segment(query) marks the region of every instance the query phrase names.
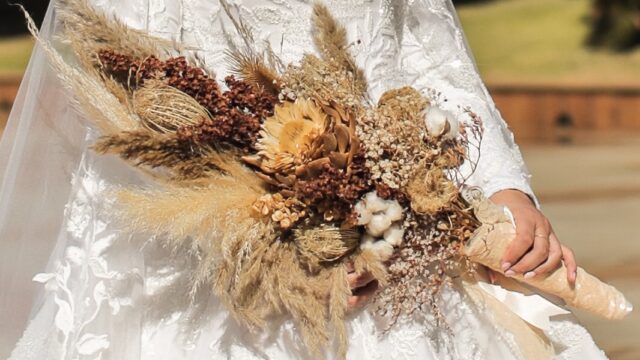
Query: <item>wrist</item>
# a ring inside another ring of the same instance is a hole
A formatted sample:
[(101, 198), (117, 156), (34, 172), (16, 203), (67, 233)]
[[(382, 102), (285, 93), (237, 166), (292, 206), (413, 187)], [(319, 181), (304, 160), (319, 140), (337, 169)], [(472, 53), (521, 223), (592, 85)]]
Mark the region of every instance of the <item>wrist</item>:
[(507, 205), (512, 206), (516, 205), (527, 206), (535, 206), (534, 202), (529, 195), (519, 190), (513, 189), (505, 189), (497, 192), (493, 194), (490, 198), (494, 203), (501, 205)]

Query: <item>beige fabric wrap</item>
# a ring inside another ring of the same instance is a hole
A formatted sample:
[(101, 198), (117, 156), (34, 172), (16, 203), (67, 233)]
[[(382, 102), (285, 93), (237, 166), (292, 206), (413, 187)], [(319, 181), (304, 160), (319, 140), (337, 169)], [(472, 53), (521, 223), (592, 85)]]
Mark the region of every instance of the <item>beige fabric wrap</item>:
[[(513, 276), (514, 279), (540, 290), (545, 293), (559, 297), (572, 307), (590, 312), (608, 319), (622, 319), (631, 312), (632, 306), (620, 291), (586, 272), (583, 268), (578, 268), (576, 284), (572, 288), (567, 279), (567, 270), (564, 264), (559, 268), (546, 276), (538, 276), (527, 280), (520, 274)], [(483, 265), (497, 272), (502, 273), (501, 264), (502, 257), (508, 246), (515, 237), (515, 229), (511, 222), (502, 217), (494, 223), (486, 223), (480, 227), (462, 251), (472, 261)], [(502, 213), (503, 209), (495, 205), (485, 206), (476, 207), (476, 211), (480, 213), (478, 217), (482, 219), (483, 215), (490, 214), (493, 218), (498, 207)]]

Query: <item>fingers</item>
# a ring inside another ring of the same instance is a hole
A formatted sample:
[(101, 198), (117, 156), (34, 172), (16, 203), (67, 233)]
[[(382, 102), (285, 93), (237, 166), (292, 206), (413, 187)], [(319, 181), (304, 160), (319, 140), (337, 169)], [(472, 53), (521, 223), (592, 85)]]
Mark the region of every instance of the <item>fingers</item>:
[(378, 280), (373, 280), (368, 283), (364, 286), (356, 289), (352, 291), (353, 295), (349, 297), (348, 302), (348, 306), (349, 310), (353, 310), (362, 307), (367, 304), (378, 288)]
[(488, 268), (486, 268), (487, 272), (487, 275), (491, 284), (496, 284), (498, 277), (497, 273), (492, 270)]
[(349, 283), (351, 289), (357, 289), (362, 287), (368, 284), (374, 280), (374, 278), (372, 274), (367, 272), (359, 274), (358, 274), (354, 272), (347, 274), (347, 279)]
[(563, 245), (561, 245), (562, 256), (564, 260), (565, 267), (567, 268), (567, 278), (569, 282), (572, 286), (575, 285), (576, 280), (577, 276), (577, 263), (573, 251), (569, 248)]
[(530, 278), (539, 275), (543, 275), (551, 272), (556, 269), (561, 265), (562, 257), (562, 252), (561, 245), (556, 235), (552, 232), (549, 238), (549, 252), (548, 259), (541, 265), (532, 271), (525, 273), (525, 278)]
[(527, 253), (534, 243), (534, 238), (535, 222), (533, 218), (529, 216), (525, 216), (521, 215), (517, 212), (513, 211), (516, 224), (516, 237), (506, 250), (502, 260), (502, 271), (508, 271), (522, 257)]

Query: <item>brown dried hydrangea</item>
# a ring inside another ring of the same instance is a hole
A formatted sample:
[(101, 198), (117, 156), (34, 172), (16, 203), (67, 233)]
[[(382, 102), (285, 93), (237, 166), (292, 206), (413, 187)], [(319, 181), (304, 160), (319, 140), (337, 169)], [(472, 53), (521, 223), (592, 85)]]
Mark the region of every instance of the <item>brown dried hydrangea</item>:
[(364, 165), (364, 157), (362, 151), (355, 156), (347, 170), (338, 169), (330, 164), (325, 164), (321, 172), (316, 177), (304, 180), (299, 180), (294, 184), (293, 189), (296, 197), (308, 206), (317, 209), (318, 214), (322, 214), (325, 220), (342, 220), (348, 222), (352, 220), (353, 210), (353, 206), (361, 197), (372, 189), (368, 168)]

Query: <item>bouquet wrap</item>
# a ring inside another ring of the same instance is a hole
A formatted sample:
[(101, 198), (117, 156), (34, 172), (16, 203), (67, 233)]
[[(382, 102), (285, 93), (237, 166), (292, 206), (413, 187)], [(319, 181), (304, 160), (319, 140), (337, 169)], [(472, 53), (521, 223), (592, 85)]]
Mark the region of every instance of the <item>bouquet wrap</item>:
[[(626, 299), (624, 295), (614, 287), (603, 282), (583, 269), (578, 267), (576, 285), (571, 287), (567, 279), (567, 268), (563, 265), (546, 276), (540, 276), (528, 279), (519, 274), (513, 277), (517, 280), (540, 290), (545, 293), (559, 297), (572, 307), (590, 312), (608, 319), (622, 319), (631, 312), (632, 306)], [(463, 248), (463, 253), (472, 261), (486, 266), (495, 271), (502, 273), (501, 264), (501, 258), (510, 243), (515, 239), (515, 228), (511, 222), (506, 219), (493, 224), (483, 224)]]

